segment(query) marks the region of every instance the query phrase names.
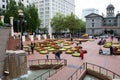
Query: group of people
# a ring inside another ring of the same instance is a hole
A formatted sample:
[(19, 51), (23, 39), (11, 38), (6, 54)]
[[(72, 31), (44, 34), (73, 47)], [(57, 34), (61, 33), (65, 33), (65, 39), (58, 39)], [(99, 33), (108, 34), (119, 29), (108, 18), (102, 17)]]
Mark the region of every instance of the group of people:
[(101, 39), (98, 43), (98, 45), (103, 45), (106, 41), (106, 39), (101, 38)]
[(31, 44), (28, 48), (28, 54), (29, 56), (31, 51), (33, 55), (34, 53), (34, 51), (35, 43), (31, 42)]
[[(118, 49), (117, 47), (113, 47), (112, 44), (109, 49), (110, 49), (110, 55), (116, 54), (116, 53)], [(102, 55), (103, 51), (100, 47), (99, 52), (100, 55), (101, 53)]]
[[(62, 51), (58, 50), (55, 52), (54, 51), (55, 57), (56, 60), (60, 60), (61, 59), (60, 55), (62, 54)], [(46, 58), (47, 59), (49, 59), (49, 55), (47, 53)]]
[(118, 49), (119, 48), (110, 46), (110, 53), (111, 55), (116, 54), (116, 53)]

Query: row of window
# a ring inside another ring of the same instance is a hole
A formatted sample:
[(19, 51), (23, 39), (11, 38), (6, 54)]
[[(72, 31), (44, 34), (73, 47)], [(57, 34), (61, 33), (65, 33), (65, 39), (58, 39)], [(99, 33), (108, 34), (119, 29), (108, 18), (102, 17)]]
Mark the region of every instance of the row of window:
[[(116, 22), (116, 20), (105, 20), (102, 22), (108, 22), (106, 21), (111, 22), (113, 22), (111, 21)], [(94, 22), (94, 19), (92, 19), (92, 22)]]

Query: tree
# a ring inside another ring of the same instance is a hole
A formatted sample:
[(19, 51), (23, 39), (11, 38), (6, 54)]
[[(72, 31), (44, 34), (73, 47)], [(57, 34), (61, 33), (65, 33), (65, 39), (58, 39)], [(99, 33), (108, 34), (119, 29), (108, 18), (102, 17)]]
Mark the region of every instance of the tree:
[(52, 18), (51, 23), (51, 25), (53, 29), (54, 30), (59, 33), (64, 30), (66, 30), (65, 23), (64, 24), (65, 20), (64, 22), (65, 18), (64, 20), (65, 16), (62, 14), (58, 13)]
[(4, 11), (1, 7), (0, 9), (0, 15), (3, 15), (4, 13)]
[(78, 33), (81, 31), (85, 31), (85, 22), (84, 22), (76, 16), (73, 14), (72, 14), (65, 16), (59, 13), (58, 13), (52, 18), (51, 23), (51, 25), (53, 29), (57, 32), (66, 31), (64, 30), (69, 30), (71, 34), (73, 34), (77, 32)]
[(41, 20), (39, 18), (38, 13), (38, 9), (34, 6), (36, 5), (33, 4), (29, 5), (26, 9), (25, 7), (24, 15), (25, 13), (25, 18), (27, 21), (27, 27), (28, 25), (27, 30), (29, 30), (30, 32), (34, 32), (37, 28), (38, 30), (39, 25), (40, 27)]
[[(31, 32), (33, 32), (40, 26), (40, 22), (41, 22), (38, 15), (38, 11), (36, 7), (34, 7), (36, 6), (32, 4), (26, 7), (25, 8), (24, 4), (19, 1), (17, 5), (15, 0), (9, 0), (9, 2), (8, 2), (6, 10), (4, 15), (5, 17), (5, 23), (9, 23), (10, 19), (8, 18), (12, 16), (13, 17), (14, 17), (15, 22), (16, 20), (16, 25), (14, 25), (15, 28), (14, 29), (17, 29), (17, 20), (19, 20), (18, 11), (20, 9), (24, 10), (23, 11), (24, 17), (23, 21), (25, 21), (26, 19), (27, 23), (26, 27), (24, 22), (23, 26), (24, 24), (23, 29), (23, 31), (27, 30)], [(16, 31), (18, 30), (14, 30)]]
[(9, 17), (13, 16), (14, 18), (18, 17), (18, 7), (15, 1), (16, 0), (10, 0), (7, 4), (6, 10), (5, 13), (5, 22), (8, 23), (9, 23)]
[(72, 35), (75, 34), (75, 33), (80, 31), (81, 27), (82, 20), (81, 20), (76, 16), (73, 14), (69, 14), (71, 15), (67, 15), (65, 18), (65, 24), (66, 26), (69, 30)]

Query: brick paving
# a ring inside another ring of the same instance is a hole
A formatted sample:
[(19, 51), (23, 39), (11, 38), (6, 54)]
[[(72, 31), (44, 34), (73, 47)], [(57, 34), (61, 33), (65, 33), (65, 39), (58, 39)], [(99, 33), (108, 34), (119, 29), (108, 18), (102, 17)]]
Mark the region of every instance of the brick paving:
[[(67, 54), (63, 53), (61, 56), (62, 59), (67, 59), (68, 65), (80, 66), (83, 62), (87, 62), (99, 65), (108, 69), (120, 75), (120, 55), (101, 55), (98, 53), (100, 48), (99, 44), (98, 46), (97, 44), (99, 40), (98, 38), (97, 40), (84, 42), (80, 45), (84, 48), (83, 49), (87, 50), (87, 54), (84, 55), (84, 60), (80, 60), (82, 59), (79, 57), (73, 57), (69, 54)], [(49, 80), (65, 80), (76, 70), (75, 68), (71, 68), (67, 66), (60, 71), (56, 73), (56, 74), (49, 78)], [(27, 56), (28, 60), (37, 59), (46, 59), (46, 55), (44, 55), (40, 54), (36, 52), (33, 54)], [(51, 53), (49, 55), (50, 60), (51, 59), (55, 59), (55, 55)], [(109, 48), (105, 48), (102, 46), (100, 47), (104, 50), (109, 50)], [(107, 41), (110, 41), (110, 39), (107, 39)], [(116, 39), (114, 39), (114, 42), (116, 42)]]

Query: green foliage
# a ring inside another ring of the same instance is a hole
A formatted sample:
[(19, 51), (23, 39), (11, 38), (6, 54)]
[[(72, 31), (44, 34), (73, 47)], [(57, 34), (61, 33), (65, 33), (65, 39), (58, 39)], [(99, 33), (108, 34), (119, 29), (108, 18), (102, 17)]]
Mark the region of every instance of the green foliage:
[(0, 9), (0, 15), (3, 15), (4, 13), (4, 11), (1, 7)]
[(13, 16), (15, 19), (18, 15), (18, 6), (16, 4), (15, 0), (10, 0), (7, 5), (7, 7), (4, 17), (5, 15), (5, 22), (8, 23), (9, 23), (9, 17)]
[[(18, 12), (19, 9), (23, 10), (24, 18), (24, 20), (28, 21), (27, 22), (27, 26), (25, 26), (23, 27), (23, 31), (26, 30), (33, 32), (38, 28), (40, 24), (40, 20), (38, 16), (38, 11), (36, 7), (34, 7), (36, 6), (32, 4), (26, 7), (20, 2), (19, 1), (17, 5), (15, 0), (10, 0), (7, 5), (7, 8), (5, 14), (4, 13), (5, 19), (5, 23), (9, 23), (10, 19), (8, 18), (12, 16), (13, 18), (14, 16), (14, 19), (18, 20), (19, 19)], [(17, 29), (16, 27), (15, 29)]]
[(83, 21), (73, 14), (72, 14), (65, 16), (59, 13), (58, 13), (52, 18), (51, 23), (51, 25), (55, 31), (60, 32), (64, 30), (68, 30), (72, 33), (76, 33), (77, 30), (77, 32), (80, 31), (81, 28), (81, 31), (85, 31), (85, 22), (83, 22)]
[(34, 6), (36, 5), (33, 4), (29, 5), (26, 9), (24, 13), (25, 15), (25, 17), (27, 21), (27, 26), (28, 24), (27, 30), (31, 31), (29, 32), (33, 32), (39, 27), (41, 20), (39, 18), (38, 13), (38, 9)]
[(0, 26), (4, 26), (4, 23), (0, 21)]
[(61, 32), (62, 30), (66, 30), (65, 23), (64, 19), (65, 20), (64, 18), (66, 17), (62, 14), (58, 13), (52, 18), (51, 23), (51, 25), (54, 31), (55, 30), (57, 32)]

